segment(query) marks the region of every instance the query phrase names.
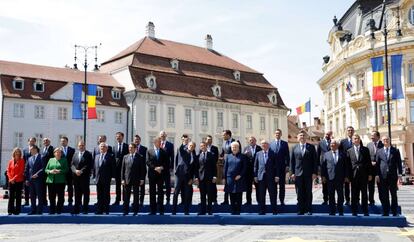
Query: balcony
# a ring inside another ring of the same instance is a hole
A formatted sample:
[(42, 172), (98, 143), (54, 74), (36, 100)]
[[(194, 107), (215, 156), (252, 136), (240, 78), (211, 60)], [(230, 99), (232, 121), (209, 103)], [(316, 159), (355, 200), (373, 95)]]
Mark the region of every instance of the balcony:
[(367, 105), (368, 104), (370, 100), (370, 96), (368, 91), (362, 90), (361, 90), (351, 93), (349, 101), (349, 105), (354, 108), (358, 107), (362, 107)]

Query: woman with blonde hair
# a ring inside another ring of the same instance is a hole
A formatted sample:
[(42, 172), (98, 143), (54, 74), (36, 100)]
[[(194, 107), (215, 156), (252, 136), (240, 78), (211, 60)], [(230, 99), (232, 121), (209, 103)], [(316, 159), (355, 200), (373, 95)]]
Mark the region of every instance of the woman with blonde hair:
[[(68, 171), (68, 166), (66, 158), (62, 157), (62, 150), (59, 148), (54, 148), (54, 158), (51, 158), (48, 162), (45, 171), (47, 175), (46, 184), (47, 182), (50, 206), (49, 214), (56, 214), (54, 213), (61, 214), (64, 202), (64, 190), (66, 182), (66, 174)], [(59, 198), (56, 205), (56, 195)]]
[(9, 181), (9, 191), (8, 212), (9, 216), (13, 214), (18, 215), (21, 209), (21, 203), (22, 191), (24, 180), (25, 162), (22, 156), (22, 151), (18, 148), (14, 148), (12, 154), (12, 159), (8, 161), (7, 174)]

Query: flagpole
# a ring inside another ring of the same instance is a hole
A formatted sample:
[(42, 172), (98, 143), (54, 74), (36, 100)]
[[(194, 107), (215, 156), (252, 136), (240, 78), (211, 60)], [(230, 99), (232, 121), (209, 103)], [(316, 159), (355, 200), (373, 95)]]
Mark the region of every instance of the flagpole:
[(384, 30), (383, 35), (384, 33), (385, 61), (385, 77), (386, 87), (387, 107), (387, 114), (388, 120), (387, 118), (388, 126), (388, 135), (391, 143), (392, 140), (391, 135), (391, 119), (390, 100), (390, 89), (388, 75), (389, 77), (388, 70), (388, 39), (387, 41), (388, 36), (387, 23), (387, 17), (385, 16), (385, 12), (386, 4), (384, 0), (383, 12), (382, 10), (382, 15), (384, 18)]

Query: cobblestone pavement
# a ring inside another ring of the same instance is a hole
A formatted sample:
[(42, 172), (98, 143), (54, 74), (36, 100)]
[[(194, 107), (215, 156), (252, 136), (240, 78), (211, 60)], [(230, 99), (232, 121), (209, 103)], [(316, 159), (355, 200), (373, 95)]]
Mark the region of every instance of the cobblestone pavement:
[[(365, 241), (385, 241), (389, 242), (400, 241), (414, 241), (414, 227), (410, 227), (414, 220), (414, 186), (401, 186), (399, 193), (399, 202), (402, 207), (403, 213), (411, 224), (405, 228), (390, 227), (386, 228), (382, 227), (323, 226), (256, 226), (218, 225), (107, 225), (75, 224), (28, 224), (0, 225), (0, 241), (125, 241), (248, 241)], [(293, 186), (289, 185), (287, 189), (286, 204), (296, 204), (296, 197)], [(314, 204), (322, 203), (321, 187), (314, 187)], [(7, 209), (7, 200), (0, 199), (0, 214), (5, 216)], [(195, 205), (199, 200), (199, 193), (195, 191), (193, 201)], [(92, 194), (91, 203), (96, 202), (96, 196)], [(223, 198), (223, 193), (219, 192), (219, 203)], [(91, 192), (94, 194), (94, 187)], [(148, 196), (145, 201), (148, 202)]]

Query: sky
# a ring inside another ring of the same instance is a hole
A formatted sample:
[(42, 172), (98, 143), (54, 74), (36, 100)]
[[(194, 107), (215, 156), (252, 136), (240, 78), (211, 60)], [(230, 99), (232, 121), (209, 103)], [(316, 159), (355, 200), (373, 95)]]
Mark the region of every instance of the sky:
[[(57, 0), (0, 0), (0, 59), (27, 63), (62, 67), (66, 65), (73, 66), (74, 45), (93, 45), (102, 44), (98, 51), (98, 61), (102, 63), (145, 36), (145, 27), (150, 20), (155, 24), (155, 37), (205, 47), (205, 34), (211, 34), (213, 39), (213, 49), (242, 63), (264, 74), (265, 78), (277, 87), (286, 105), (293, 110), (311, 98), (312, 102), (312, 116), (319, 116), (323, 103), (323, 97), (317, 82), (322, 76), (322, 57), (331, 53), (327, 41), (328, 34), (333, 25), (333, 16), (341, 17), (355, 0), (303, 0), (295, 1), (271, 0), (258, 0), (254, 1), (240, 0), (153, 0), (149, 1), (137, 0), (73, 0), (69, 1)], [(89, 53), (90, 70), (92, 70), (94, 53)], [(300, 121), (309, 121), (309, 114), (303, 114)]]

